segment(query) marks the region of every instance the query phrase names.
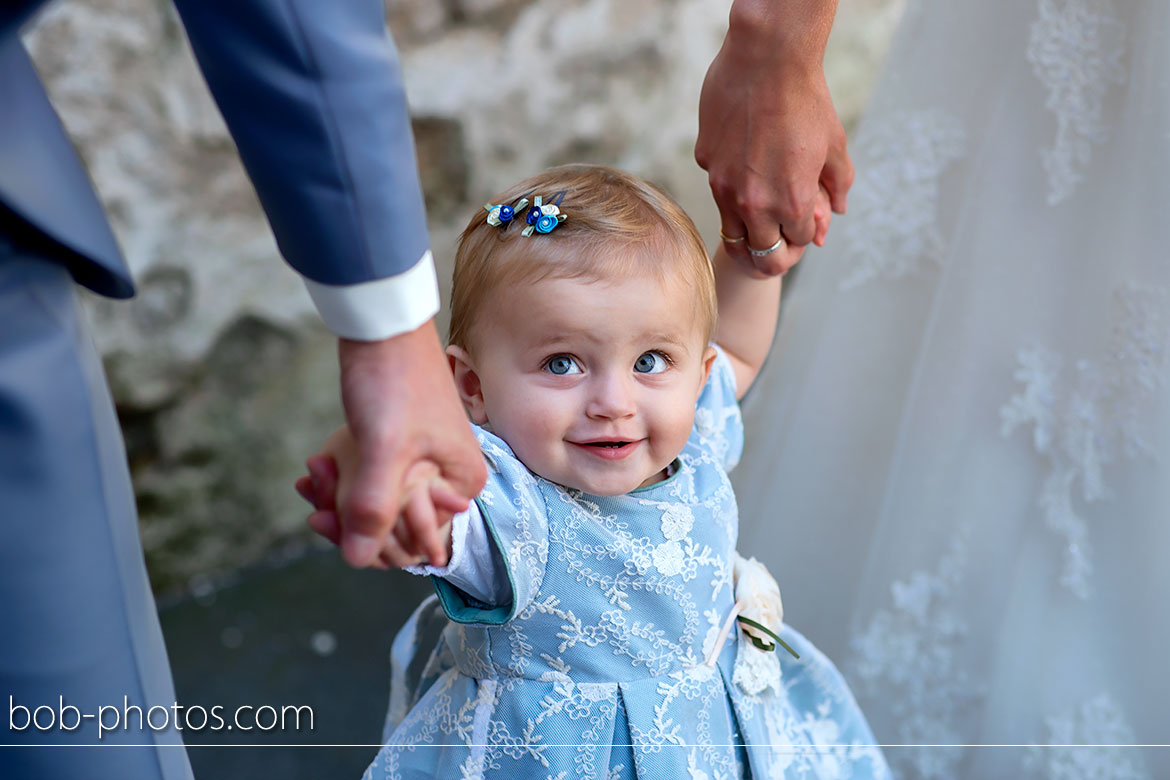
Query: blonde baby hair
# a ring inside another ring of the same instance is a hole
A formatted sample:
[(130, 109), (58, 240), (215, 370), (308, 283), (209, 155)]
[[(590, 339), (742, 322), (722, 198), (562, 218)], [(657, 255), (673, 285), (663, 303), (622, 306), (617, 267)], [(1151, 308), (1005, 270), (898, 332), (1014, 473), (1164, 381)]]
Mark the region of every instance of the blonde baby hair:
[(482, 302), (489, 296), (516, 285), (530, 284), (545, 278), (623, 279), (650, 272), (660, 279), (679, 278), (692, 293), (696, 320), (701, 324), (707, 343), (714, 336), (717, 308), (713, 270), (704, 242), (693, 222), (671, 197), (654, 185), (628, 173), (607, 166), (574, 164), (552, 168), (525, 180), (497, 195), (491, 203), (513, 205), (526, 195), (530, 202), (538, 195), (548, 204), (562, 192), (559, 209), (567, 217), (548, 233), (523, 234), (524, 212), (518, 209), (514, 224), (492, 226), (482, 208), (473, 216), (460, 237), (454, 269), (449, 343), (466, 349)]

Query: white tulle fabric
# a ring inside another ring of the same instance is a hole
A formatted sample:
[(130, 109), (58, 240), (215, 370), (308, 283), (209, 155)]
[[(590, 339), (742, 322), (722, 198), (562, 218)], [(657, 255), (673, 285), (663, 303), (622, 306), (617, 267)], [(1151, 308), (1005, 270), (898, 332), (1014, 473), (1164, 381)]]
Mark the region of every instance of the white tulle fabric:
[(851, 146), (858, 173), (847, 216), (834, 222), (827, 249), (808, 253), (785, 300), (774, 353), (745, 406), (749, 443), (735, 479), (741, 506), (741, 546), (769, 566), (792, 606), (788, 617), (841, 664), (880, 741), (887, 743), (1036, 744), (1029, 748), (890, 748), (886, 753), (899, 776), (910, 778), (1047, 777), (1067, 780), (1170, 777), (1170, 750), (1062, 747), (1058, 745), (1170, 743), (1166, 650), (1170, 642), (1170, 393), (1166, 380), (1170, 339), (1170, 6), (1164, 0), (911, 0), (874, 98)]

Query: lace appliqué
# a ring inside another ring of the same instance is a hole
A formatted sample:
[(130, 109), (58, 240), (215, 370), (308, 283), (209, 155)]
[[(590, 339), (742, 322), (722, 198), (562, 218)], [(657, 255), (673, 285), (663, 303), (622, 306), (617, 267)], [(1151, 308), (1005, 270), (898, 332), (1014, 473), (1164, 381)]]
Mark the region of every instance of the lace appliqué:
[(1038, 501), (1048, 527), (1065, 539), (1065, 559), (1060, 581), (1076, 595), (1087, 599), (1092, 568), (1087, 522), (1074, 505), (1074, 491), (1086, 503), (1094, 503), (1110, 496), (1104, 477), (1104, 467), (1121, 456), (1132, 459), (1142, 454), (1153, 457), (1153, 449), (1144, 438), (1141, 425), (1142, 413), (1164, 383), (1170, 320), (1165, 312), (1169, 296), (1163, 288), (1140, 289), (1132, 284), (1115, 293), (1114, 325), (1103, 365), (1078, 359), (1071, 377), (1064, 376), (1062, 355), (1039, 346), (1020, 351), (1015, 377), (1025, 387), (1001, 408), (1002, 434), (1008, 435), (1021, 425), (1031, 425), (1033, 446), (1048, 460), (1049, 471), (1041, 486)]
[(1033, 775), (1051, 780), (1146, 780), (1148, 776), (1134, 760), (1136, 756), (1133, 748), (1113, 747), (1083, 747), (1101, 745), (1105, 746), (1132, 745), (1135, 741), (1133, 733), (1120, 710), (1108, 695), (1102, 694), (1082, 704), (1077, 710), (1047, 719), (1048, 725), (1047, 745), (1033, 747), (1026, 760), (1026, 767)]
[[(967, 529), (960, 529), (934, 572), (916, 571), (909, 579), (892, 583), (893, 608), (877, 612), (865, 630), (853, 637), (852, 679), (860, 681), (858, 698), (888, 706), (889, 722), (897, 724), (898, 741), (905, 744), (934, 745), (960, 745), (968, 740), (958, 726), (958, 719), (983, 697), (983, 691), (969, 677), (959, 659), (959, 650), (967, 640), (968, 628), (952, 602), (965, 577)], [(896, 764), (896, 776), (931, 778), (955, 778), (965, 751), (958, 749), (915, 748), (896, 751), (889, 756)]]
[(918, 271), (927, 260), (939, 263), (946, 244), (938, 223), (939, 179), (946, 169), (966, 154), (966, 134), (962, 123), (955, 117), (941, 110), (896, 113), (879, 123), (865, 127), (855, 144), (858, 178), (852, 193), (846, 235), (850, 255), (857, 258), (857, 267), (840, 285), (843, 290), (858, 286), (877, 277), (898, 278)]
[(1039, 17), (1032, 24), (1027, 56), (1035, 74), (1047, 90), (1046, 108), (1056, 116), (1057, 130), (1052, 146), (1041, 150), (1042, 164), (1049, 177), (1048, 204), (1056, 205), (1072, 195), (1083, 176), (1082, 171), (1089, 163), (1093, 144), (1103, 143), (1108, 135), (1103, 106), (1105, 95), (1111, 85), (1124, 83), (1126, 75), (1122, 63), (1125, 47), (1125, 26), (1118, 17), (1111, 0), (1039, 0)]

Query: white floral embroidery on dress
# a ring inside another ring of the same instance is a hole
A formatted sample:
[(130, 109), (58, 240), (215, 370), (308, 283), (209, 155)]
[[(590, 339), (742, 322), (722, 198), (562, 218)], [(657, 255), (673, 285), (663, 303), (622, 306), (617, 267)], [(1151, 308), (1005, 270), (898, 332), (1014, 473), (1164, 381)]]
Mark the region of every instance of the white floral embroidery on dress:
[(1027, 56), (1035, 74), (1047, 90), (1046, 107), (1056, 116), (1057, 130), (1052, 146), (1041, 151), (1042, 164), (1049, 177), (1048, 203), (1055, 206), (1073, 194), (1091, 158), (1092, 144), (1101, 144), (1107, 139), (1108, 133), (1103, 106), (1109, 86), (1124, 83), (1126, 75), (1122, 63), (1125, 50), (1125, 26), (1118, 16), (1112, 0), (1039, 0), (1039, 16), (1032, 24)]
[(850, 213), (845, 232), (849, 255), (857, 258), (857, 265), (840, 286), (843, 291), (879, 277), (894, 279), (919, 271), (925, 261), (940, 262), (946, 244), (938, 223), (939, 180), (947, 168), (966, 154), (966, 133), (960, 120), (944, 111), (934, 109), (894, 113), (880, 122), (863, 127), (854, 145), (854, 154), (858, 176), (850, 198)]
[(1077, 710), (1048, 718), (1047, 745), (1032, 747), (1024, 765), (1033, 775), (1053, 780), (1146, 780), (1148, 775), (1139, 764), (1140, 758), (1135, 749), (1118, 747), (1086, 747), (1082, 746), (1113, 746), (1134, 744), (1135, 738), (1121, 711), (1108, 694), (1101, 694), (1081, 705)]
[(1112, 333), (1102, 361), (1077, 360), (1073, 377), (1064, 376), (1062, 355), (1041, 347), (1020, 350), (1015, 376), (1025, 387), (1001, 408), (1002, 433), (1009, 436), (1019, 425), (1033, 425), (1032, 442), (1037, 452), (1047, 459), (1049, 469), (1037, 499), (1048, 527), (1063, 537), (1065, 546), (1061, 583), (1082, 599), (1089, 597), (1092, 564), (1087, 522), (1073, 504), (1078, 483), (1081, 500), (1090, 504), (1109, 497), (1103, 469), (1120, 456), (1132, 459), (1139, 455), (1154, 456), (1153, 449), (1142, 434), (1141, 417), (1165, 381), (1170, 328), (1166, 289), (1128, 285), (1115, 292)]
[(681, 573), (684, 565), (684, 556), (682, 547), (678, 541), (668, 541), (655, 546), (653, 557), (655, 568), (662, 574), (666, 576), (673, 576)]
[(694, 523), (693, 513), (688, 506), (676, 504), (670, 504), (664, 510), (661, 521), (661, 530), (666, 539), (674, 541), (681, 540), (689, 534)]
[[(851, 678), (860, 681), (859, 699), (880, 702), (889, 709), (889, 722), (898, 723), (898, 740), (904, 744), (933, 745), (960, 745), (967, 741), (959, 726), (960, 719), (985, 695), (981, 687), (972, 681), (959, 661), (959, 650), (968, 638), (968, 627), (952, 602), (965, 577), (967, 529), (958, 531), (934, 572), (916, 571), (909, 579), (892, 583), (893, 608), (876, 612), (866, 629), (852, 638), (854, 657), (850, 658)], [(897, 776), (924, 778), (956, 778), (965, 749), (915, 748), (892, 752)]]

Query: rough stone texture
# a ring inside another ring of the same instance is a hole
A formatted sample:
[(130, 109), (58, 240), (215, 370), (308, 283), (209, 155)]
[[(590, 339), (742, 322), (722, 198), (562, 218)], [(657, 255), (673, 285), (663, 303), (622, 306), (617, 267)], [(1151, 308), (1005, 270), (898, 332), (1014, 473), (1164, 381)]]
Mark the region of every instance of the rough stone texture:
[[(304, 506), (290, 489), (301, 463), (338, 421), (334, 343), (317, 321), (298, 277), (279, 261), (273, 239), (170, 5), (160, 0), (71, 0), (53, 5), (27, 39), (56, 104), (91, 171), (141, 289), (135, 301), (87, 300), (122, 418), (140, 503), (143, 537), (156, 586), (175, 587), (198, 573), (227, 571), (251, 561), (303, 530)], [(717, 225), (702, 171), (692, 161), (697, 99), (703, 75), (724, 34), (729, 0), (699, 3), (682, 0), (388, 0), (386, 11), (403, 56), (440, 279), (446, 286), (455, 237), (467, 214), (497, 190), (548, 165), (581, 160), (619, 165), (661, 183), (675, 194), (709, 236)], [(859, 113), (903, 0), (842, 0), (826, 66), (846, 125)]]

